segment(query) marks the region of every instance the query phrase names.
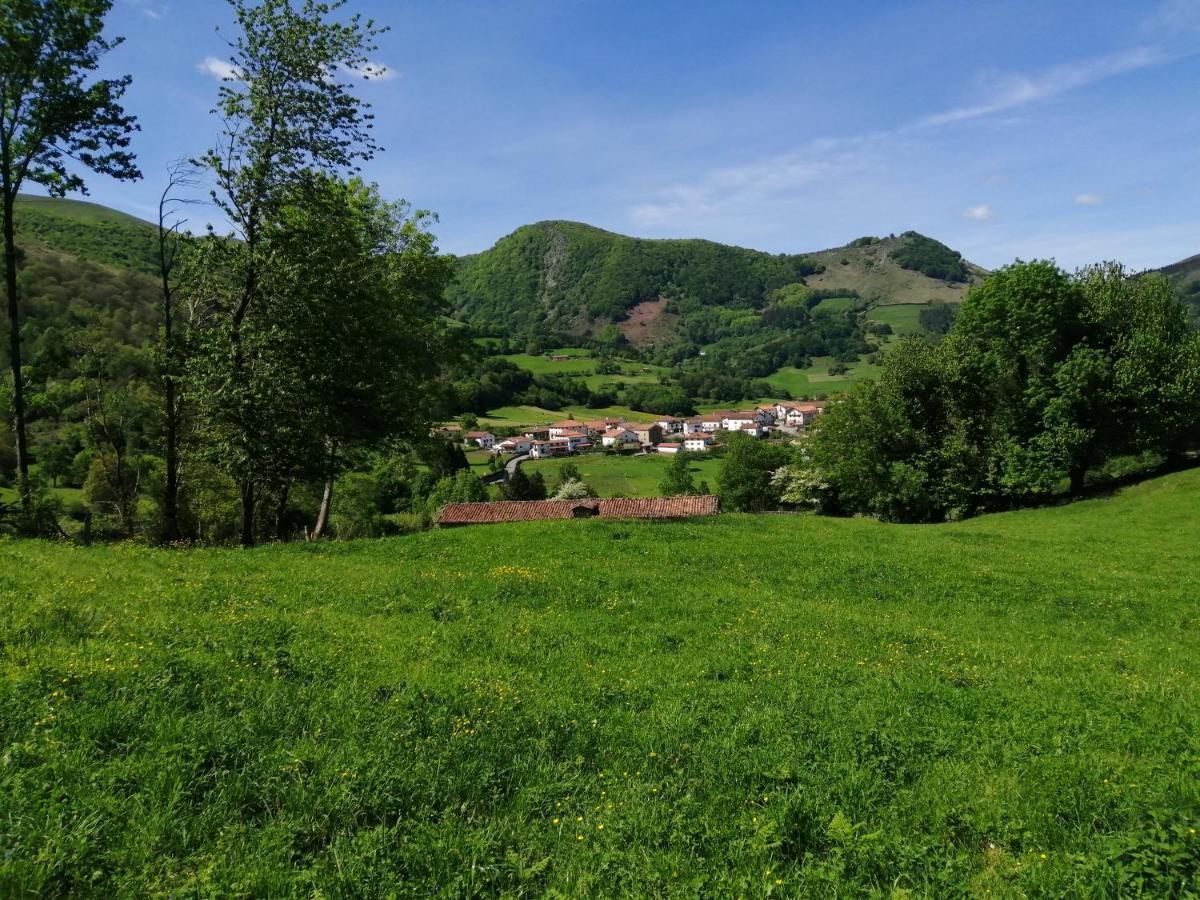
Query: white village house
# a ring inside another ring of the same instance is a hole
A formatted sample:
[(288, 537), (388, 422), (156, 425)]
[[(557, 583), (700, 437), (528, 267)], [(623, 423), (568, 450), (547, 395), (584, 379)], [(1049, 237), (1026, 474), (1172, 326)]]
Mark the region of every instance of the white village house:
[(636, 445), (640, 444), (640, 438), (632, 431), (623, 427), (617, 427), (604, 432), (601, 438), (601, 444), (605, 447), (615, 447), (619, 448), (629, 445)]
[(683, 445), (683, 449), (688, 452), (707, 452), (715, 442), (715, 437), (710, 433), (698, 432), (684, 436)]
[(704, 432), (712, 433), (721, 429), (723, 417), (721, 413), (716, 413), (693, 417), (685, 420), (683, 430), (684, 435)]
[(563, 437), (567, 432), (575, 432), (582, 431), (586, 434), (589, 427), (584, 423), (572, 419), (568, 419), (551, 424), (548, 429), (549, 438), (552, 439)]
[(495, 435), (487, 431), (469, 431), (464, 436), (464, 443), (471, 444), (485, 449), (489, 449), (495, 444), (496, 440)]
[(556, 439), (532, 441), (529, 452), (531, 457), (537, 459), (568, 455), (571, 451), (569, 442), (565, 439)]
[(494, 445), (492, 449), (493, 453), (505, 453), (524, 454), (529, 452), (532, 444), (532, 440), (525, 437), (512, 437), (499, 442)]

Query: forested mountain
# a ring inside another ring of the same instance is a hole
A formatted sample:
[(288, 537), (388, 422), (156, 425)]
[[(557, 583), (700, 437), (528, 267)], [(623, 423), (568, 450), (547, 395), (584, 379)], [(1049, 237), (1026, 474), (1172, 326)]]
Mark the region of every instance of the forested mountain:
[[(594, 336), (616, 323), (635, 344), (650, 334), (661, 344), (686, 331), (689, 317), (708, 307), (757, 311), (769, 305), (771, 293), (792, 284), (807, 284), (825, 294), (858, 297), (870, 302), (960, 300), (964, 289), (984, 273), (946, 246), (913, 232), (882, 239), (865, 237), (849, 246), (812, 254), (773, 254), (694, 239), (651, 240), (627, 237), (579, 223), (550, 221), (522, 227), (482, 253), (461, 258), (450, 302), (458, 315), (477, 328), (505, 333), (542, 331), (561, 335)], [(668, 327), (648, 327), (664, 319)]]
[(149, 274), (156, 274), (156, 227), (151, 223), (91, 202), (23, 195), (18, 202), (17, 227), (19, 243), (30, 243), (70, 254), (78, 258), (119, 268), (127, 268)]
[(1154, 271), (1158, 272), (1166, 276), (1189, 307), (1195, 320), (1200, 321), (1200, 254), (1196, 255)]

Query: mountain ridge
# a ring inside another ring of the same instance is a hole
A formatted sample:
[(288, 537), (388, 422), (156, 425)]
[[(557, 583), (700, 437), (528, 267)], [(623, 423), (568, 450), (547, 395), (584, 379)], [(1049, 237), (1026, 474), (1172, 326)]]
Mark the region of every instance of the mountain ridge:
[[(502, 237), (490, 249), (458, 257), (458, 277), (449, 295), (456, 315), (480, 329), (502, 325), (506, 331), (547, 331), (565, 336), (591, 337), (611, 326), (619, 326), (646, 310), (648, 304), (660, 304), (662, 313), (684, 319), (704, 306), (757, 311), (768, 305), (771, 292), (793, 285), (806, 285), (827, 296), (840, 295), (862, 300), (863, 304), (955, 302), (987, 272), (943, 244), (912, 231), (883, 238), (862, 238), (843, 247), (802, 253), (773, 253), (697, 238), (635, 238), (571, 220), (546, 220), (523, 226)], [(945, 275), (937, 278), (923, 273), (922, 266)], [(914, 258), (900, 261), (902, 251)]]

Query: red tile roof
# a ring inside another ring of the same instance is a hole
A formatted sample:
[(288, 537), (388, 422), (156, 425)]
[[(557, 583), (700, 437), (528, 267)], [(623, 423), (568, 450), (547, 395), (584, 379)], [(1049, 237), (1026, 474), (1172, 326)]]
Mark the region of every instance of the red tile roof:
[(487, 503), (461, 503), (449, 504), (442, 509), (438, 518), (438, 525), (485, 524), (556, 519), (569, 519), (577, 517), (577, 511), (583, 516), (597, 515), (607, 519), (667, 519), (714, 515), (719, 511), (719, 502), (716, 496), (696, 496), (692, 497), (528, 501), (499, 501)]
[(553, 423), (548, 427), (557, 429), (564, 428), (573, 428), (586, 427), (584, 423), (572, 419), (568, 419)]

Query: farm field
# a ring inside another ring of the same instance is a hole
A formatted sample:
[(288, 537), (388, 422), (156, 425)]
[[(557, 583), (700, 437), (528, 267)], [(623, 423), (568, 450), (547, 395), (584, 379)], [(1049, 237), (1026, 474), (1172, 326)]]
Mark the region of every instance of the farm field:
[(500, 357), (535, 374), (565, 374), (576, 375), (593, 374), (596, 362), (586, 351), (578, 350), (570, 353), (570, 348), (551, 351), (554, 355), (568, 355), (573, 358), (565, 360), (551, 360), (546, 355), (513, 354)]
[(840, 375), (829, 375), (828, 370), (836, 362), (830, 357), (814, 357), (810, 368), (783, 367), (764, 379), (772, 386), (782, 391), (787, 391), (794, 397), (811, 397), (818, 394), (831, 395), (847, 390), (856, 382), (877, 377), (880, 371), (880, 366), (862, 361), (849, 364), (847, 373)]
[(0, 895), (412, 895), (895, 896), (1178, 896), (1196, 892), (1200, 875), (1200, 635), (1198, 631), (1200, 471), (1147, 482), (1106, 499), (937, 526), (891, 526), (860, 519), (729, 515), (688, 522), (567, 521), (445, 530), (379, 541), (179, 552), (124, 545), (82, 548), (37, 541), (0, 543)]
[(518, 428), (529, 425), (545, 425), (563, 418), (563, 413), (532, 406), (508, 406), (489, 411), (487, 415), (478, 417), (479, 428)]
[(905, 335), (919, 333), (921, 329), (919, 319), (922, 311), (929, 308), (929, 303), (910, 303), (878, 306), (874, 307), (867, 312), (866, 317), (870, 321), (890, 324), (896, 335)]
[[(583, 480), (602, 497), (648, 497), (660, 495), (659, 486), (673, 457), (655, 454), (637, 455), (612, 455), (593, 453), (562, 459), (530, 460), (521, 465), (527, 475), (540, 470), (550, 486), (556, 485), (559, 468), (567, 460), (577, 467)], [(706, 480), (712, 489), (716, 490), (719, 458), (694, 455), (690, 469), (697, 484)]]
[[(561, 348), (550, 351), (545, 355), (515, 354), (504, 355), (503, 358), (536, 375), (561, 374), (582, 377), (590, 391), (596, 391), (606, 385), (659, 384), (660, 375), (668, 370), (661, 367), (643, 365), (637, 361), (619, 359), (613, 360), (622, 370), (621, 374), (596, 374), (596, 360), (589, 350), (581, 348)], [(551, 360), (547, 355), (563, 355), (572, 357), (565, 360)]]

